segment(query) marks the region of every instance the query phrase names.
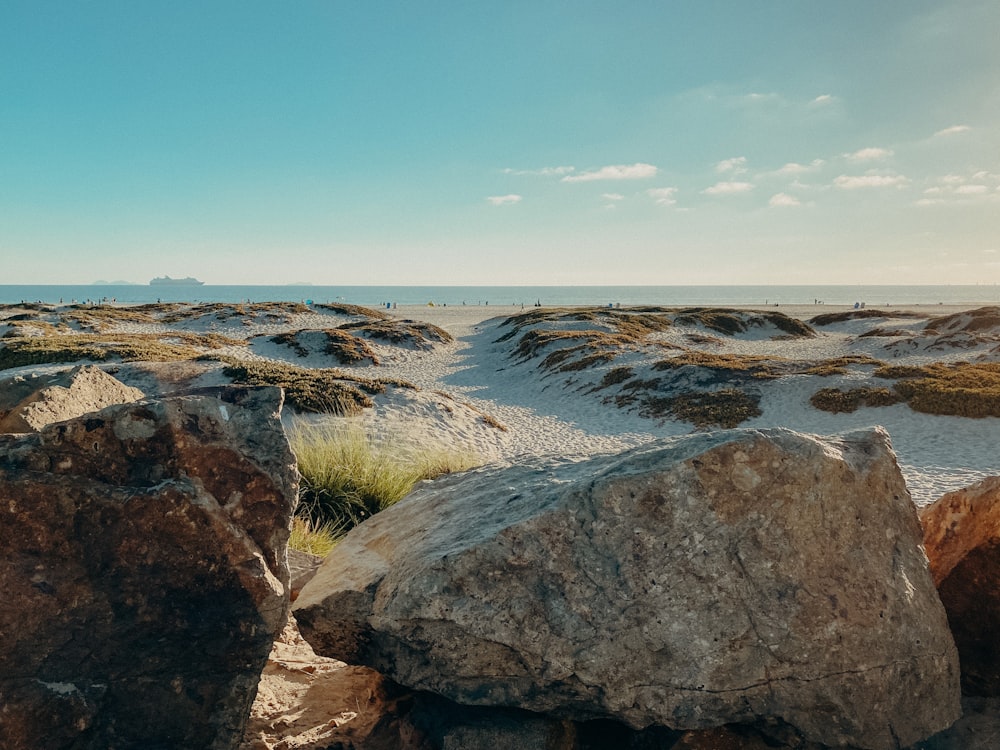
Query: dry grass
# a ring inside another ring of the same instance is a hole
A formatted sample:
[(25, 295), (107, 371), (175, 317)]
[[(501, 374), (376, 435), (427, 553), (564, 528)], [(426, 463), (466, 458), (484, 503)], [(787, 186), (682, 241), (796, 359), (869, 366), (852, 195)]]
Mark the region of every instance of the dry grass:
[(639, 410), (642, 415), (657, 418), (667, 417), (690, 423), (701, 430), (715, 427), (732, 428), (747, 420), (762, 415), (759, 405), (759, 397), (734, 388), (727, 388), (717, 391), (687, 392), (675, 396), (645, 397)]
[(723, 371), (742, 373), (758, 379), (773, 379), (781, 376), (779, 365), (787, 365), (787, 361), (774, 358), (752, 355), (720, 354), (695, 350), (689, 350), (677, 356), (659, 361), (652, 366), (653, 371), (669, 371), (691, 366)]
[(417, 482), (472, 468), (482, 463), (479, 457), (469, 453), (442, 449), (417, 450), (375, 441), (361, 430), (329, 427), (295, 429), (289, 436), (301, 476), (299, 515), (310, 519), (313, 524), (325, 524), (337, 535), (342, 535), (354, 526), (397, 502), (408, 494)]
[(281, 333), (271, 337), (270, 342), (290, 347), (299, 357), (308, 357), (311, 353), (310, 349), (302, 343), (301, 336), (309, 334), (318, 334), (324, 337), (323, 353), (333, 357), (342, 365), (350, 365), (367, 360), (374, 366), (381, 364), (376, 353), (365, 340), (351, 335), (340, 329), (303, 329)]
[(666, 310), (659, 308), (546, 308), (522, 313), (509, 317), (499, 326), (512, 328), (495, 342), (500, 343), (511, 339), (525, 328), (543, 323), (576, 322), (588, 322), (638, 341), (652, 333), (668, 330), (672, 324)]
[[(538, 356), (545, 349), (554, 343), (569, 344), (575, 352), (592, 351), (599, 347), (604, 348), (622, 349), (635, 346), (635, 340), (628, 336), (596, 330), (574, 331), (546, 330), (534, 329), (524, 333), (513, 353), (522, 361)], [(551, 367), (564, 361), (560, 359), (555, 361), (550, 361), (547, 366)]]
[(334, 357), (340, 364), (347, 365), (356, 364), (366, 360), (375, 366), (379, 365), (380, 361), (376, 353), (364, 339), (357, 337), (340, 330), (325, 330), (327, 340), (324, 349), (324, 353)]
[(382, 320), (388, 320), (392, 319), (390, 315), (379, 309), (366, 307), (350, 304), (325, 304), (317, 303), (313, 307), (319, 310), (326, 310), (341, 315)]
[(847, 373), (851, 366), (882, 366), (884, 362), (866, 355), (846, 355), (840, 357), (809, 363), (804, 363), (793, 371), (798, 374), (824, 376), (841, 375)]
[(54, 323), (28, 315), (20, 315), (0, 321), (8, 326), (9, 330), (4, 334), (3, 338), (13, 338), (31, 336), (52, 336), (73, 334), (73, 330), (62, 322)]
[(292, 519), (291, 532), (287, 543), (289, 548), (324, 558), (334, 548), (344, 532), (334, 527), (332, 523), (313, 520), (307, 516), (298, 515)]
[(55, 308), (51, 306), (40, 303), (31, 303), (26, 302), (22, 303), (8, 303), (0, 304), (0, 312), (15, 310), (39, 311), (44, 312), (55, 312)]
[(861, 387), (845, 391), (834, 388), (825, 388), (818, 391), (810, 398), (810, 402), (815, 408), (832, 413), (852, 413), (862, 406), (869, 407), (876, 407), (893, 405), (902, 401), (901, 397), (896, 393), (888, 388), (878, 387)]
[(307, 369), (283, 363), (264, 361), (251, 361), (222, 358), (225, 363), (224, 374), (236, 383), (247, 385), (274, 385), (284, 388), (287, 402), (301, 412), (326, 413), (342, 416), (356, 415), (373, 405), (370, 396), (384, 392), (388, 385), (416, 389), (412, 384), (396, 379), (371, 379), (353, 376), (337, 369)]
[(893, 387), (897, 394), (915, 411), (932, 414), (978, 418), (1000, 416), (1000, 363), (983, 363), (979, 364), (961, 363), (933, 363), (925, 366), (887, 366), (875, 371), (874, 376), (898, 380)]
[(449, 343), (454, 341), (453, 337), (443, 329), (432, 324), (409, 320), (400, 320), (390, 319), (379, 321), (364, 321), (342, 324), (338, 329), (359, 333), (369, 338), (390, 343), (394, 345), (405, 345), (425, 350), (430, 349), (437, 343)]
[(866, 308), (833, 313), (825, 313), (809, 319), (808, 323), (814, 326), (825, 326), (857, 319), (880, 318), (911, 318), (916, 319), (929, 317), (921, 313), (911, 312), (882, 310), (875, 308)]
[(858, 337), (861, 338), (884, 338), (901, 337), (911, 335), (909, 332), (898, 329), (889, 329), (881, 327), (877, 327), (861, 333)]
[(959, 331), (970, 333), (1000, 328), (1000, 307), (990, 306), (965, 312), (934, 318), (929, 321), (925, 327), (925, 331), (929, 334), (937, 334), (947, 332), (953, 333)]
[(244, 318), (244, 324), (249, 325), (251, 320), (258, 318), (271, 323), (289, 323), (295, 314), (310, 312), (310, 308), (304, 304), (288, 302), (262, 302), (260, 303), (209, 303), (187, 306), (178, 305), (162, 317), (161, 323), (175, 323), (212, 316), (219, 321), (227, 321), (234, 318)]
[(611, 369), (604, 375), (600, 383), (593, 390), (600, 390), (624, 383), (634, 377), (634, 370), (630, 367), (621, 366)]
[(88, 334), (63, 334), (4, 338), (0, 350), (0, 370), (29, 365), (86, 361), (175, 361), (196, 359), (215, 349), (233, 345), (243, 345), (241, 341), (214, 334), (203, 335), (172, 332), (168, 334), (120, 334), (110, 335)]
[(711, 330), (728, 335), (733, 335), (747, 331), (750, 327), (770, 324), (792, 337), (815, 337), (815, 332), (808, 324), (779, 312), (763, 311), (746, 311), (724, 308), (686, 308), (673, 319), (675, 323), (681, 325), (700, 325)]
[(168, 303), (164, 304), (151, 304), (121, 307), (101, 305), (72, 305), (62, 315), (63, 319), (75, 322), (85, 329), (99, 332), (107, 330), (125, 322), (144, 324), (154, 324), (160, 322), (162, 318), (178, 309), (181, 305)]

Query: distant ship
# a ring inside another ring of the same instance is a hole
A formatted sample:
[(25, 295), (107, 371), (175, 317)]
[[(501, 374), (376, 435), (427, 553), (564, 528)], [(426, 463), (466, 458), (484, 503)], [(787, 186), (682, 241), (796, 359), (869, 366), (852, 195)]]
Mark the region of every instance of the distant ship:
[(153, 278), (149, 283), (152, 286), (191, 286), (204, 285), (204, 282), (191, 277), (187, 277), (182, 279), (174, 279), (168, 276)]

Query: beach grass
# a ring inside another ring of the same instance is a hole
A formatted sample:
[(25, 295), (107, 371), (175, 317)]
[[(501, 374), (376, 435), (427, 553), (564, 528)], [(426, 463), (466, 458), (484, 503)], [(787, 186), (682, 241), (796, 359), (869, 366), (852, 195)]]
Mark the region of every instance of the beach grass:
[(340, 331), (350, 331), (368, 338), (399, 346), (406, 346), (426, 350), (431, 349), (436, 343), (450, 343), (455, 340), (447, 331), (433, 324), (410, 320), (378, 319), (345, 323), (338, 327)]
[(334, 357), (341, 365), (352, 365), (367, 361), (376, 366), (380, 364), (377, 354), (363, 338), (357, 337), (339, 329), (303, 329), (281, 333), (271, 337), (270, 342), (290, 347), (299, 357), (308, 357), (312, 352), (303, 341), (304, 336), (311, 334), (322, 335), (324, 342), (322, 350), (324, 354)]
[(315, 525), (326, 525), (335, 536), (341, 536), (358, 524), (397, 502), (407, 495), (418, 482), (474, 467), (482, 463), (477, 455), (452, 449), (428, 447), (421, 448), (377, 441), (358, 427), (325, 426), (321, 427), (300, 427), (291, 431), (290, 440), (301, 476), (299, 514)]
[(333, 548), (344, 532), (339, 531), (329, 522), (317, 522), (308, 517), (298, 515), (293, 518), (288, 546), (293, 549), (321, 557), (325, 557)]
[(893, 405), (902, 401), (901, 396), (889, 388), (881, 387), (861, 387), (847, 390), (843, 390), (835, 388), (825, 388), (818, 391), (810, 398), (810, 402), (815, 408), (832, 413), (851, 413), (862, 407), (876, 407)]
[(726, 388), (714, 391), (689, 391), (673, 396), (647, 396), (642, 402), (640, 414), (656, 418), (668, 417), (693, 424), (697, 429), (726, 428), (734, 428), (746, 420), (760, 416), (762, 412), (759, 407), (760, 397), (735, 388)]
[(674, 323), (680, 325), (699, 325), (722, 334), (733, 335), (745, 332), (752, 326), (772, 325), (792, 337), (811, 337), (816, 335), (814, 329), (802, 321), (779, 312), (751, 312), (725, 308), (686, 308), (674, 318)]
[(885, 378), (899, 378), (892, 387), (914, 411), (931, 414), (979, 418), (1000, 416), (1000, 363), (942, 363), (938, 362), (922, 366), (896, 367), (884, 367), (875, 371), (874, 376)]
[(127, 362), (144, 361), (176, 361), (196, 359), (214, 350), (228, 346), (243, 345), (242, 341), (215, 334), (204, 335), (180, 332), (156, 334), (52, 334), (6, 337), (0, 340), (0, 370), (30, 365), (61, 363), (117, 361)]
[(370, 396), (385, 392), (387, 386), (402, 387), (416, 389), (414, 385), (398, 379), (376, 379), (354, 376), (336, 369), (310, 369), (273, 361), (245, 360), (230, 358), (220, 358), (225, 364), (223, 373), (235, 383), (245, 385), (270, 385), (282, 387), (285, 391), (286, 402), (300, 412), (325, 413), (340, 416), (354, 416), (373, 405)]

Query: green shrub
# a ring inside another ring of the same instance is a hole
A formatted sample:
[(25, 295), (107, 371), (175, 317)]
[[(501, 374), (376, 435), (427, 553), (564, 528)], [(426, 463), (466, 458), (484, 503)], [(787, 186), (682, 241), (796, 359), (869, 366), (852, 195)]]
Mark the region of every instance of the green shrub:
[(344, 532), (336, 529), (329, 523), (319, 523), (307, 517), (295, 516), (292, 522), (291, 532), (288, 542), (288, 547), (324, 558), (333, 548)]
[(296, 456), (301, 477), (299, 515), (308, 518), (315, 524), (326, 524), (337, 535), (342, 535), (354, 526), (405, 497), (419, 481), (470, 468), (480, 463), (478, 457), (468, 453), (433, 448), (417, 449), (378, 443), (360, 429), (329, 427), (296, 428), (290, 435), (291, 445)]
[(810, 402), (815, 408), (832, 413), (852, 413), (862, 406), (872, 407), (887, 406), (899, 403), (902, 399), (898, 394), (887, 388), (879, 388), (863, 387), (845, 391), (835, 388), (825, 388), (818, 391), (810, 398)]
[(762, 415), (759, 405), (759, 397), (734, 388), (727, 388), (716, 391), (688, 392), (672, 397), (646, 397), (640, 412), (646, 416), (659, 417), (669, 417), (690, 423), (701, 429), (714, 427), (733, 428), (747, 420)]
[(385, 390), (384, 384), (372, 380), (348, 378), (345, 373), (331, 369), (308, 369), (277, 362), (224, 359), (226, 365), (223, 371), (234, 383), (246, 385), (274, 385), (284, 388), (287, 403), (302, 412), (327, 413), (342, 416), (357, 415), (374, 404), (366, 393), (379, 393)]
[(696, 350), (688, 350), (676, 356), (656, 362), (651, 369), (661, 372), (678, 369), (689, 366), (705, 368), (718, 371), (739, 372), (760, 379), (770, 379), (780, 377), (778, 366), (786, 363), (781, 359), (755, 355), (721, 354)]
[(1000, 363), (985, 363), (973, 364), (962, 362), (948, 364), (938, 362), (922, 366), (887, 366), (877, 369), (873, 374), (878, 377), (899, 380), (892, 387), (913, 411), (933, 414), (970, 417), (975, 418), (1000, 416)]

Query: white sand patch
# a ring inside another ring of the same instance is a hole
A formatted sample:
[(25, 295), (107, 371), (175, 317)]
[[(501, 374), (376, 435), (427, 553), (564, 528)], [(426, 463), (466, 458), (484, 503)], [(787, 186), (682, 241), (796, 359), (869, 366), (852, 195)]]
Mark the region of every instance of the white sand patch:
[[(650, 337), (656, 346), (632, 346), (617, 352), (615, 360), (574, 371), (558, 372), (539, 368), (543, 355), (518, 363), (511, 356), (519, 337), (496, 343), (511, 328), (500, 323), (523, 310), (518, 306), (466, 306), (436, 307), (412, 306), (374, 313), (437, 325), (454, 336), (456, 341), (423, 349), (366, 338), (380, 365), (341, 365), (315, 341), (305, 355), (270, 338), (292, 331), (320, 331), (365, 318), (321, 309), (240, 316), (226, 310), (176, 322), (121, 323), (114, 329), (123, 333), (216, 333), (248, 343), (214, 352), (242, 359), (279, 361), (306, 368), (334, 368), (367, 378), (400, 379), (416, 385), (420, 390), (392, 387), (372, 398), (376, 406), (353, 420), (378, 437), (427, 446), (451, 446), (489, 460), (515, 460), (524, 453), (581, 456), (617, 451), (662, 437), (694, 432), (692, 424), (640, 415), (640, 404), (615, 405), (618, 387), (597, 388), (613, 368), (631, 367), (636, 378), (656, 378), (693, 388), (712, 387), (717, 374), (700, 367), (658, 372), (652, 365), (686, 350), (797, 361), (821, 361), (844, 356), (867, 355), (890, 364), (968, 361), (997, 356), (989, 338), (999, 333), (965, 317), (951, 324), (945, 334), (925, 331), (929, 318), (963, 310), (941, 306), (918, 307), (921, 319), (892, 315), (850, 319), (819, 327), (815, 337), (790, 337), (774, 325), (755, 326), (735, 337), (697, 325), (679, 325)], [(744, 380), (741, 385), (758, 393), (763, 414), (740, 425), (744, 427), (780, 426), (826, 435), (879, 424), (888, 430), (913, 497), (920, 505), (987, 475), (1000, 474), (1000, 418), (971, 419), (920, 414), (903, 405), (862, 409), (850, 414), (831, 414), (812, 407), (808, 398), (821, 388), (892, 384), (871, 378), (874, 365), (852, 365), (847, 376), (787, 375), (776, 380)], [(163, 363), (155, 365), (104, 365), (120, 371), (123, 379), (149, 392), (217, 382), (222, 379), (220, 365)], [(831, 306), (784, 306), (775, 310), (806, 320), (817, 314), (845, 311)], [(972, 349), (941, 345), (940, 336), (962, 336)], [(66, 365), (47, 365), (3, 373), (65, 369)], [(875, 328), (896, 331), (899, 336), (862, 336)], [(293, 416), (289, 411), (285, 422), (314, 421), (320, 417)], [(569, 321), (560, 325), (581, 330), (595, 325)], [(494, 420), (508, 428), (504, 431), (488, 423)], [(962, 327), (981, 326), (970, 333)]]

